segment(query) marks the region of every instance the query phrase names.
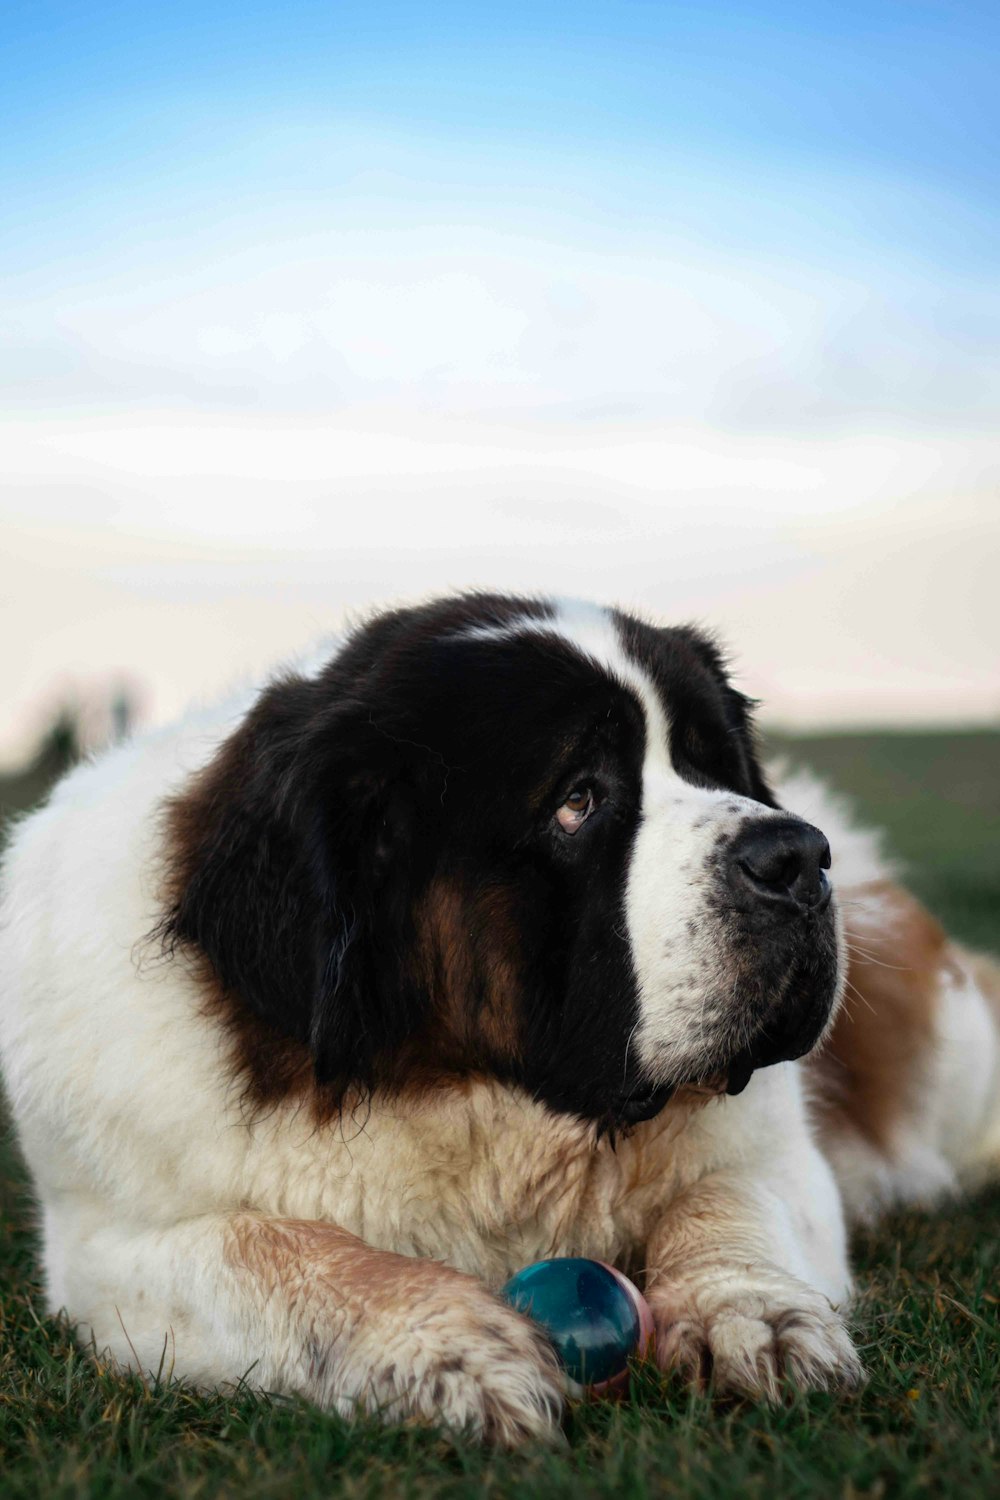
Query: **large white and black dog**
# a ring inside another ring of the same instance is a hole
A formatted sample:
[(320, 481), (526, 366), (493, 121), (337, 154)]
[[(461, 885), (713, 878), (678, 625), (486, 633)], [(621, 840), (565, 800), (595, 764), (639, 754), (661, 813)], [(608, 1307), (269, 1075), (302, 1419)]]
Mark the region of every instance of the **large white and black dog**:
[(124, 1366), (172, 1372), (209, 1387), (240, 1378), (337, 1409), (443, 1421), (507, 1443), (551, 1430), (563, 1404), (560, 1376), (546, 1342), (494, 1293), (511, 1271), (541, 1256), (575, 1254), (611, 1260), (642, 1278), (657, 1321), (657, 1359), (729, 1390), (774, 1396), (784, 1375), (805, 1387), (854, 1384), (862, 1372), (841, 1316), (850, 1294), (844, 1222), (894, 1200), (924, 1200), (1000, 1160), (1000, 981), (990, 962), (961, 952), (887, 875), (868, 836), (852, 831), (816, 787), (771, 789), (756, 758), (747, 702), (728, 682), (718, 650), (693, 629), (661, 629), (607, 608), (474, 594), (384, 614), (253, 692), (77, 768), (17, 831), (7, 857), (0, 957), (0, 1054), (41, 1209), (48, 1302)]

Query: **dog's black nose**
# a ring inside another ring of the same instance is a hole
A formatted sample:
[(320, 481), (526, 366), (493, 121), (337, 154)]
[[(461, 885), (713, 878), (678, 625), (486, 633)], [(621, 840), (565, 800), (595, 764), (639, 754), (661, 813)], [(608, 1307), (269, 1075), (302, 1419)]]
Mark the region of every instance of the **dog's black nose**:
[(729, 879), (735, 894), (758, 912), (764, 911), (777, 920), (807, 911), (821, 911), (830, 901), (831, 888), (825, 873), (832, 861), (826, 837), (816, 828), (799, 820), (763, 820), (751, 825), (739, 835), (729, 851)]

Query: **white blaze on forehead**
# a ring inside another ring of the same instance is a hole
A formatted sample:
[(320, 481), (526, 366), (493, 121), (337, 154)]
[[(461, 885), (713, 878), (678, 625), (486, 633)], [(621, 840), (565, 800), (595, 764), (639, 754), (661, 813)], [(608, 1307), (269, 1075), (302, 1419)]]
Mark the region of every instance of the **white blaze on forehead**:
[(654, 764), (674, 775), (669, 756), (669, 725), (666, 711), (654, 684), (640, 666), (625, 652), (615, 620), (608, 609), (581, 601), (569, 600), (559, 602), (553, 624), (554, 631), (587, 658), (595, 662), (609, 677), (630, 689), (639, 702), (644, 714), (646, 735), (645, 765)]
[(668, 752), (669, 726), (667, 716), (654, 684), (640, 666), (625, 652), (614, 617), (607, 607), (576, 599), (545, 601), (551, 613), (544, 616), (524, 616), (496, 625), (477, 625), (460, 631), (464, 639), (511, 640), (531, 634), (557, 636), (614, 681), (632, 691), (644, 713), (646, 736), (645, 756), (647, 764), (654, 763), (674, 775)]

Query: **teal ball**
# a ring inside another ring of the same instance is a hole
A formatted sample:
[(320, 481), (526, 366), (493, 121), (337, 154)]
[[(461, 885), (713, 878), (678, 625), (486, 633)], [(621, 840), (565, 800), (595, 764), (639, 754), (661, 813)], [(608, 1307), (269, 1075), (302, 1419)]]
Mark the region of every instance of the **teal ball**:
[(516, 1273), (502, 1289), (501, 1296), (511, 1305), (545, 1329), (570, 1379), (582, 1388), (616, 1390), (627, 1380), (628, 1361), (636, 1354), (643, 1354), (652, 1332), (652, 1319), (642, 1295), (624, 1276), (602, 1262), (581, 1258), (554, 1258), (537, 1262)]

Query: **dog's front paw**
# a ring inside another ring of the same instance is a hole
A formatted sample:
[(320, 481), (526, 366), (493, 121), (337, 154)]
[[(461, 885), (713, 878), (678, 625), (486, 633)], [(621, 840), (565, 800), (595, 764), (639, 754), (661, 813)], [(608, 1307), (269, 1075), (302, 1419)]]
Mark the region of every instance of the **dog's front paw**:
[(788, 1377), (799, 1389), (851, 1389), (864, 1379), (864, 1371), (844, 1324), (828, 1300), (793, 1277), (764, 1265), (718, 1264), (694, 1279), (662, 1280), (648, 1293), (657, 1328), (657, 1360), (663, 1369), (676, 1369), (701, 1386), (710, 1383), (714, 1390), (777, 1401), (783, 1380)]
[(388, 1339), (374, 1361), (366, 1403), (392, 1422), (406, 1417), (437, 1423), (502, 1447), (515, 1447), (530, 1439), (559, 1440), (566, 1382), (550, 1343), (535, 1325), (497, 1299), (473, 1279), (450, 1272), (443, 1296), (432, 1296), (411, 1325), (400, 1328), (396, 1337)]

